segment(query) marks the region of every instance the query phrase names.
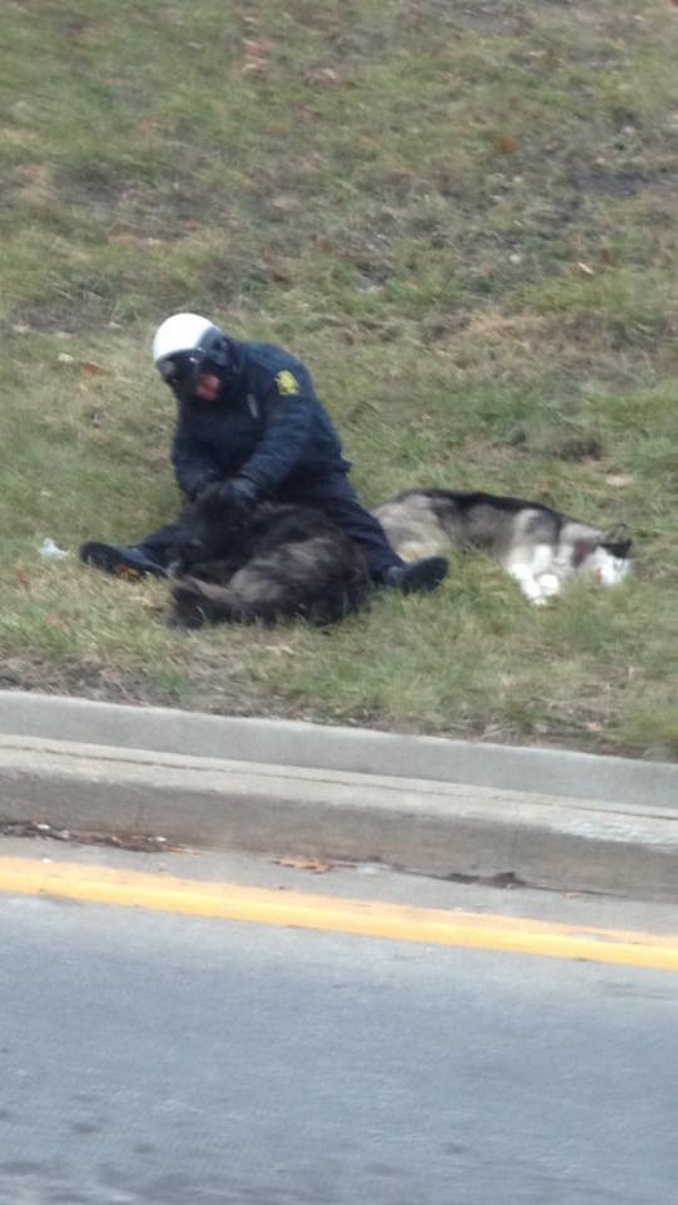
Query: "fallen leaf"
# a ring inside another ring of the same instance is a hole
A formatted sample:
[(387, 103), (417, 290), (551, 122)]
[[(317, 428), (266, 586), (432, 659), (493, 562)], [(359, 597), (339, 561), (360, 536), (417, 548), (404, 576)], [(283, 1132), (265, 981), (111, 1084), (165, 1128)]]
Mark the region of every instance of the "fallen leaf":
[(279, 194), (271, 199), (271, 206), (276, 210), (285, 213), (289, 213), (298, 210), (301, 206), (300, 200), (295, 196), (288, 194)]
[(269, 276), (274, 282), (283, 283), (289, 283), (293, 277), (294, 261), (286, 257), (280, 256), (270, 252), (267, 248), (263, 248), (261, 252), (262, 265)]
[(262, 76), (270, 69), (266, 61), (262, 59), (253, 59), (245, 62), (241, 70), (241, 75), (246, 76)]
[(157, 117), (150, 115), (148, 116), (142, 117), (138, 123), (138, 131), (143, 134), (148, 133), (154, 133), (163, 129), (163, 127), (167, 123)]
[(605, 483), (613, 487), (620, 488), (624, 488), (633, 484), (635, 479), (633, 475), (625, 474), (610, 474), (605, 477)]
[(329, 67), (309, 71), (303, 75), (304, 81), (315, 86), (338, 86), (343, 82), (338, 73)]
[(332, 864), (321, 862), (315, 859), (299, 858), (287, 858), (285, 859), (276, 859), (274, 863), (287, 868), (302, 870), (307, 870), (317, 874), (327, 873), (335, 868)]
[(509, 134), (501, 134), (496, 137), (494, 144), (496, 149), (503, 154), (514, 154), (518, 149), (518, 142), (516, 138)]
[(267, 39), (244, 39), (243, 46), (246, 58), (251, 59), (261, 59), (273, 49), (273, 45), (271, 41)]

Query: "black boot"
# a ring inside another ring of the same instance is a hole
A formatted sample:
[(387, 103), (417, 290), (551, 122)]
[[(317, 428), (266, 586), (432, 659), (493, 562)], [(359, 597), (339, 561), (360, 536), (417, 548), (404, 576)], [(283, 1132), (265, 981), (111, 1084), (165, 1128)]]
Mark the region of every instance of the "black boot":
[(159, 577), (167, 577), (167, 572), (165, 568), (148, 557), (137, 547), (97, 542), (88, 542), (81, 545), (79, 551), (80, 560), (84, 563), (114, 576), (132, 579), (149, 575)]
[(386, 587), (400, 590), (404, 595), (419, 591), (429, 592), (435, 589), (446, 577), (448, 570), (448, 561), (442, 556), (433, 556), (414, 562), (391, 566), (385, 572), (382, 579), (382, 584)]

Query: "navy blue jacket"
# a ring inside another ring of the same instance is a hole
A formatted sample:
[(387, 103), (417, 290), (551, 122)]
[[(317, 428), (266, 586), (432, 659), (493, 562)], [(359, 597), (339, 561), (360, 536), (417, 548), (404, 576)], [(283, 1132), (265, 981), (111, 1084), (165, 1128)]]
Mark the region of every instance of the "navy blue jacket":
[(170, 456), (178, 484), (185, 495), (192, 498), (207, 482), (242, 475), (254, 484), (260, 497), (279, 493), (285, 486), (292, 491), (311, 479), (347, 472), (351, 465), (343, 457), (340, 439), (316, 394), (310, 373), (300, 361), (277, 346), (232, 341), (234, 367), (215, 402), (204, 402), (175, 390), (179, 413)]

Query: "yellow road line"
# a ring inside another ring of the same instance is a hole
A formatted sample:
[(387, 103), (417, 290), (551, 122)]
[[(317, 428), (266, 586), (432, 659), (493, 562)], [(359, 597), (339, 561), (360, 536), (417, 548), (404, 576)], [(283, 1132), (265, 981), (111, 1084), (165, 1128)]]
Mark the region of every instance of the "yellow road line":
[(287, 927), (295, 927), (416, 942), (575, 959), (678, 971), (678, 934), (668, 936), (546, 922), (531, 919), (385, 904), (375, 901), (321, 896), (293, 891), (248, 887), (70, 863), (51, 863), (0, 856), (0, 892), (49, 895), (85, 901)]

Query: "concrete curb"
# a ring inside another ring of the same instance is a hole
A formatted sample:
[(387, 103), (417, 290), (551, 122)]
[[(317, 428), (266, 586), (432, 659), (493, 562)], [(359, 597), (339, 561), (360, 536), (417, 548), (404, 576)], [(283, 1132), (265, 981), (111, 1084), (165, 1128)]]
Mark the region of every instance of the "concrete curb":
[(162, 835), (171, 842), (220, 846), (270, 854), (384, 862), (436, 875), (484, 880), (503, 876), (558, 889), (599, 891), (666, 900), (678, 895), (678, 764), (632, 761), (559, 751), (512, 748), (279, 721), (216, 717), (161, 708), (139, 708), (12, 691), (0, 695), (0, 820), (41, 822), (72, 831)]
[(506, 746), (382, 732), (359, 728), (335, 727), (292, 721), (226, 717), (155, 707), (136, 707), (37, 693), (0, 691), (0, 733), (59, 739), (121, 748), (231, 759), (264, 764), (338, 770), (541, 793), (572, 799), (584, 798), (621, 804), (640, 801), (659, 807), (674, 807), (678, 816), (678, 764), (628, 759), (557, 750)]

